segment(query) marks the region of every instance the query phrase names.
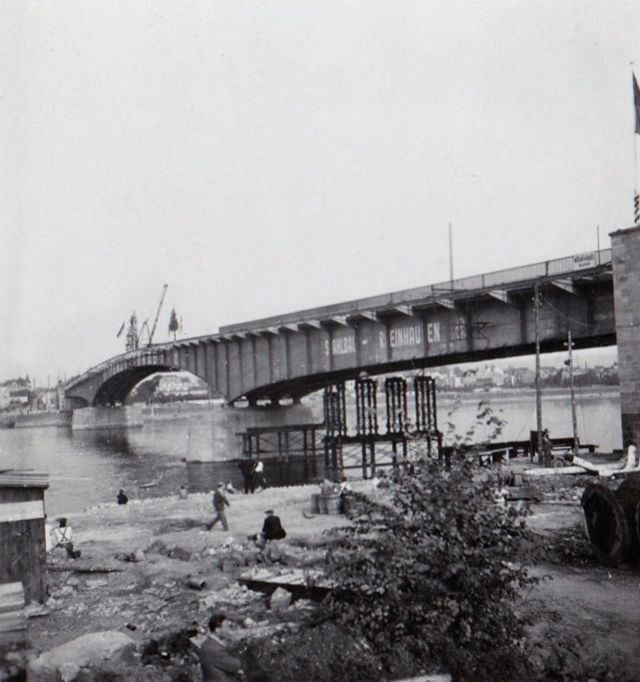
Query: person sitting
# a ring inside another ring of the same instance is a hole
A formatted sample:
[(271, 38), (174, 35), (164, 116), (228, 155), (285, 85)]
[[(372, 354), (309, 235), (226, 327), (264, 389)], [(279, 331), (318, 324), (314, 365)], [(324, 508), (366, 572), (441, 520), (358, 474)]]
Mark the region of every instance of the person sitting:
[(286, 536), (286, 532), (282, 526), (279, 516), (275, 515), (274, 511), (270, 509), (265, 512), (266, 516), (264, 521), (261, 535), (264, 543), (269, 541), (284, 539)]
[(52, 540), (52, 549), (54, 550), (59, 547), (65, 549), (69, 557), (74, 559), (79, 557), (81, 553), (80, 551), (74, 549), (72, 540), (73, 534), (71, 526), (67, 525), (67, 520), (64, 516), (59, 519), (59, 526), (54, 528), (51, 532)]
[(214, 634), (217, 628), (227, 619), (223, 613), (214, 613), (209, 620), (209, 635), (199, 647), (197, 651), (202, 671), (202, 678), (204, 682), (225, 682), (240, 679), (241, 667), (241, 661), (228, 652), (223, 642)]
[(180, 499), (187, 499), (188, 495), (188, 490), (184, 484), (182, 485), (181, 485), (178, 491), (178, 495)]
[(120, 489), (117, 496), (117, 501), (118, 505), (126, 505), (128, 502), (128, 497), (125, 493), (123, 489)]

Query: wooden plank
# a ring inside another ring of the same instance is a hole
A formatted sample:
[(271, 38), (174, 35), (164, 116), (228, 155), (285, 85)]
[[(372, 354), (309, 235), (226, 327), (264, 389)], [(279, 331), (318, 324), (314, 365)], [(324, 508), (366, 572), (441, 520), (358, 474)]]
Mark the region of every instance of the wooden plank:
[(575, 465), (577, 466), (542, 467), (538, 468), (527, 469), (522, 473), (526, 476), (530, 476), (537, 477), (535, 476), (560, 475), (576, 475), (590, 473), (585, 468)]
[(18, 643), (24, 643), (26, 638), (26, 619), (24, 609), (25, 599), (22, 582), (0, 583), (0, 648), (5, 648), (10, 645)]
[(40, 519), (44, 518), (45, 513), (43, 500), (34, 500), (30, 501), (10, 502), (0, 502), (0, 523), (10, 523), (20, 521), (25, 521), (35, 519)]
[(22, 630), (26, 629), (26, 620), (23, 612), (11, 612), (13, 613), (0, 614), (0, 632), (5, 633)]
[(24, 608), (24, 596), (21, 588), (19, 593), (13, 594), (0, 600), (0, 614), (11, 612)]
[(0, 474), (0, 488), (11, 487), (18, 487), (49, 488), (49, 479), (47, 474), (39, 472), (12, 470), (6, 470)]
[(0, 602), (6, 597), (18, 594), (22, 595), (22, 586), (21, 582), (17, 581), (16, 582), (0, 583)]

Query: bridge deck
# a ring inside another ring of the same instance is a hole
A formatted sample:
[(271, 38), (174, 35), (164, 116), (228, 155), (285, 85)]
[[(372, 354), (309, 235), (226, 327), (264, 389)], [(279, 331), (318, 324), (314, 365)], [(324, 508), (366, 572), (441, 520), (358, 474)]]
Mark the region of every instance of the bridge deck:
[(404, 304), (426, 304), (436, 299), (443, 299), (495, 289), (512, 288), (516, 285), (527, 286), (530, 282), (547, 278), (554, 279), (575, 274), (581, 271), (608, 268), (612, 263), (611, 248), (597, 251), (585, 253), (452, 280), (334, 304), (244, 322), (221, 326), (218, 332), (222, 335), (245, 331), (275, 328), (297, 323), (327, 319), (343, 315), (349, 316), (362, 312), (380, 312)]

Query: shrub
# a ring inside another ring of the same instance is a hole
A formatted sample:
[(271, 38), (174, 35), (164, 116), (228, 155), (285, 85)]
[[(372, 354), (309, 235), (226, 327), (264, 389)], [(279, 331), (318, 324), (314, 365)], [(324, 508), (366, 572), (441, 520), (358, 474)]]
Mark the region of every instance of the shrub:
[(513, 562), (529, 536), (521, 512), (496, 505), (494, 485), (489, 478), (480, 479), (470, 461), (460, 457), (452, 461), (448, 472), (437, 463), (423, 459), (412, 475), (400, 475), (392, 485), (388, 499), (377, 503), (360, 496), (354, 501), (353, 526), (346, 530), (341, 543), (327, 554), (327, 572), (338, 585), (326, 607), (329, 619), (360, 632), (380, 655), (387, 670), (393, 669), (395, 651), (408, 652), (418, 666), (447, 669), (456, 679), (526, 679), (526, 662), (521, 645), (525, 623), (513, 606), (521, 588), (533, 583), (524, 566)]

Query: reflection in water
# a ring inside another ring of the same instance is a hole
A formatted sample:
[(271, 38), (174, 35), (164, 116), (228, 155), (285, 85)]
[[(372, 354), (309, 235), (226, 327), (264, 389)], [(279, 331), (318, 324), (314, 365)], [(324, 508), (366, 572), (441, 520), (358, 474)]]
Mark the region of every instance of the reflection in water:
[[(77, 511), (100, 502), (114, 502), (118, 489), (123, 488), (132, 499), (173, 493), (190, 479), (185, 460), (224, 460), (226, 453), (214, 452), (213, 422), (209, 415), (197, 414), (193, 418), (176, 421), (147, 422), (143, 428), (77, 431), (55, 428), (0, 429), (0, 468), (30, 468), (49, 473), (51, 484), (46, 496), (48, 515)], [(495, 393), (468, 394), (459, 402), (443, 397), (438, 401), (438, 417), (441, 430), (446, 431), (446, 421), (453, 421), (458, 433), (463, 433), (474, 420), (479, 400), (488, 400), (494, 412), (506, 421), (502, 440), (520, 440), (528, 438), (529, 430), (535, 428), (535, 395), (533, 391), (520, 391), (507, 395)], [(616, 388), (601, 392), (585, 389), (578, 397), (578, 425), (581, 442), (598, 444), (603, 452), (621, 447), (619, 398)], [(554, 392), (543, 393), (543, 420), (553, 436), (569, 436), (571, 432), (571, 415), (569, 398), (564, 391)], [(209, 466), (207, 474), (199, 479), (200, 490), (212, 487), (217, 477), (232, 481), (238, 489), (241, 485), (240, 473), (235, 464), (217, 467)], [(270, 483), (275, 483), (281, 474), (274, 469)], [(350, 430), (355, 426), (355, 415), (349, 414)], [(302, 468), (291, 474), (297, 480)], [(381, 431), (386, 428), (381, 419)]]

